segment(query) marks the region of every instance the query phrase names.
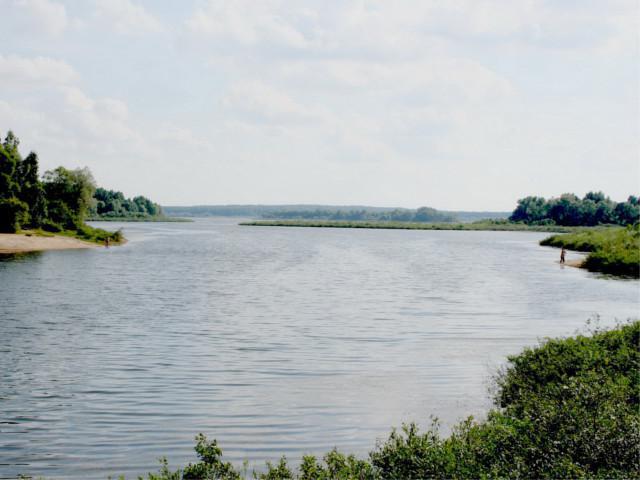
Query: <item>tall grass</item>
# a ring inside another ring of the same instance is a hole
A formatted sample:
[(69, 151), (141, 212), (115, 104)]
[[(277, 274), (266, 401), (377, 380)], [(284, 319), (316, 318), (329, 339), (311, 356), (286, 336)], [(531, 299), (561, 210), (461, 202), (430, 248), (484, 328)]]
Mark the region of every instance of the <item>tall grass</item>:
[(26, 234), (47, 237), (51, 237), (57, 235), (65, 236), (75, 238), (94, 243), (104, 244), (108, 238), (109, 242), (114, 245), (120, 244), (125, 240), (121, 229), (113, 232), (83, 224), (74, 230), (66, 229), (54, 224), (49, 224), (46, 229), (38, 228), (40, 229), (25, 230), (21, 232)]

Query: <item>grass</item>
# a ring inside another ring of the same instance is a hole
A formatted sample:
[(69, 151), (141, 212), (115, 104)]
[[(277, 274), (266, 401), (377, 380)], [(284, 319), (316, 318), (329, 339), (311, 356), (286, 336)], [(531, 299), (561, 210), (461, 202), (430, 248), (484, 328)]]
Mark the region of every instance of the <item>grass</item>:
[(636, 278), (640, 278), (640, 225), (635, 226), (608, 228), (598, 228), (566, 234), (552, 236), (540, 241), (541, 245), (550, 246), (585, 252), (590, 252), (583, 265), (587, 270)]
[[(508, 365), (497, 375), (494, 407), (483, 422), (470, 417), (459, 423), (448, 437), (440, 436), (437, 420), (423, 432), (413, 423), (392, 432), (386, 441), (378, 444), (364, 460), (332, 450), (319, 459), (310, 455), (304, 456), (298, 468), (292, 468), (284, 456), (276, 463), (268, 463), (263, 472), (252, 472), (252, 477), (264, 480), (292, 479), (307, 480), (367, 480), (428, 478), (443, 479), (492, 478), (640, 478), (640, 322), (635, 320), (609, 330), (595, 329), (588, 335), (548, 340), (517, 355), (508, 357)], [(162, 459), (160, 471), (138, 479), (156, 480), (237, 479), (249, 478), (246, 465), (241, 470), (225, 460), (218, 444), (201, 434), (195, 438), (198, 461), (173, 472)]]
[(125, 217), (103, 216), (89, 217), (86, 221), (117, 222), (150, 222), (173, 223), (182, 223), (193, 222), (193, 220), (191, 219), (179, 217), (159, 216), (133, 216)]
[(85, 224), (76, 230), (63, 229), (55, 232), (47, 231), (40, 228), (36, 229), (22, 230), (18, 233), (24, 234), (27, 236), (36, 236), (45, 237), (64, 236), (102, 245), (108, 237), (111, 245), (117, 245), (122, 244), (125, 240), (121, 230), (113, 232), (102, 229), (89, 226)]
[(239, 225), (248, 226), (306, 227), (323, 228), (350, 228), (383, 229), (430, 230), (452, 230), (475, 231), (525, 231), (548, 232), (573, 232), (581, 230), (586, 227), (570, 227), (551, 225), (531, 225), (503, 220), (483, 220), (470, 223), (443, 223), (392, 222), (372, 221), (335, 221), (313, 220), (256, 220), (258, 221), (243, 222)]

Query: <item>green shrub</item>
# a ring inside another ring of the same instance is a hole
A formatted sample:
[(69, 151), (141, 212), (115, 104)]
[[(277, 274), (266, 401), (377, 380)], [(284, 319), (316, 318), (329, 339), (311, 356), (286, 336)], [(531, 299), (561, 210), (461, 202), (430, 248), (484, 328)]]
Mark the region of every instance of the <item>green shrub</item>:
[(46, 231), (55, 233), (60, 232), (64, 230), (63, 226), (48, 219), (46, 219), (42, 222), (42, 226), (41, 228)]
[(552, 236), (541, 241), (541, 245), (560, 247), (578, 251), (590, 252), (584, 265), (589, 270), (634, 277), (640, 277), (640, 225), (626, 227), (597, 229), (567, 234)]
[(0, 200), (0, 232), (9, 233), (14, 233), (20, 230), (21, 226), (25, 225), (29, 219), (29, 208), (27, 204), (14, 197)]

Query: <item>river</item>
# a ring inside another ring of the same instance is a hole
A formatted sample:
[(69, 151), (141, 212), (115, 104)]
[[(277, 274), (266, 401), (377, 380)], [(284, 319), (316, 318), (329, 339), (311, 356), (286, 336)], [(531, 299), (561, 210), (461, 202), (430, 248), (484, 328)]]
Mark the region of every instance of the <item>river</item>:
[(546, 234), (523, 232), (424, 231), (257, 227), (241, 227), (232, 219), (197, 219), (194, 223), (100, 224), (106, 228), (122, 227), (129, 242), (122, 247), (61, 251), (0, 257), (0, 478), (12, 478), (22, 473), (50, 478), (91, 479), (126, 473), (127, 478), (157, 469), (157, 458), (166, 455), (174, 468), (194, 460), (193, 438), (199, 431), (219, 440), (226, 457), (234, 462), (276, 460), (283, 454), (295, 462), (303, 453), (322, 453), (334, 447), (363, 456), (396, 425), (413, 420), (426, 427), (432, 414), (441, 419), (445, 433), (452, 424), (470, 414), (481, 416), (490, 406), (491, 378), (507, 357), (547, 336), (567, 336), (586, 328), (587, 319), (598, 319), (603, 327), (639, 314), (639, 281), (614, 279), (558, 264), (559, 251), (537, 245)]

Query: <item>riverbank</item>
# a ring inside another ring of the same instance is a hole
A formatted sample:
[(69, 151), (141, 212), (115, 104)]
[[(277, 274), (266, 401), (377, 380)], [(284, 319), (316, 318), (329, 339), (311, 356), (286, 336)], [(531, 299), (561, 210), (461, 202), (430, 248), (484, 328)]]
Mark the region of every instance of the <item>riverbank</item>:
[(472, 231), (525, 231), (559, 233), (569, 233), (583, 230), (590, 227), (573, 227), (553, 225), (530, 225), (502, 220), (491, 220), (468, 223), (443, 223), (391, 222), (344, 221), (282, 220), (259, 220), (239, 223), (242, 226), (264, 226), (287, 227), (334, 228), (393, 229), (420, 230), (449, 230)]
[(549, 246), (582, 252), (589, 252), (586, 258), (580, 266), (592, 271), (621, 276), (636, 278), (640, 278), (640, 227), (616, 227), (614, 228), (594, 228), (589, 230), (559, 235), (554, 235), (545, 239), (539, 243), (544, 246)]
[(157, 216), (143, 216), (139, 217), (135, 216), (122, 217), (112, 216), (92, 216), (85, 221), (90, 222), (142, 222), (165, 223), (186, 223), (193, 222), (193, 219), (179, 217)]
[(78, 249), (94, 248), (100, 246), (97, 244), (65, 236), (41, 236), (28, 233), (26, 234), (21, 233), (19, 234), (0, 234), (0, 254), (4, 254), (23, 253), (37, 251), (57, 250)]

